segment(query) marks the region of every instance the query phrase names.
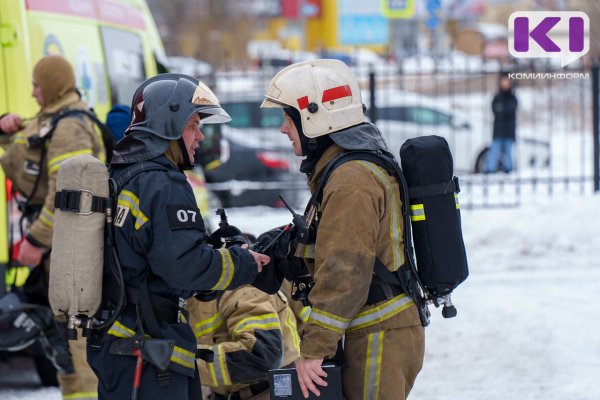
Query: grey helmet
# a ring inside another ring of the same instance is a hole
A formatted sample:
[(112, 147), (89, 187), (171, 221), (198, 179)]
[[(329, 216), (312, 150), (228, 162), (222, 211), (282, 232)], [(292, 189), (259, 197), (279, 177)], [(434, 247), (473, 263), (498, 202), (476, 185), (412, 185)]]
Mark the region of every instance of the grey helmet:
[(169, 141), (179, 140), (182, 147), (185, 167), (190, 167), (191, 162), (183, 145), (182, 135), (188, 121), (195, 113), (199, 114), (202, 123), (224, 123), (229, 122), (231, 118), (224, 109), (220, 107), (219, 100), (210, 88), (198, 80), (190, 76), (182, 74), (169, 73), (158, 75), (143, 82), (134, 94), (132, 102), (132, 120), (125, 133), (126, 135), (138, 132), (145, 132)]

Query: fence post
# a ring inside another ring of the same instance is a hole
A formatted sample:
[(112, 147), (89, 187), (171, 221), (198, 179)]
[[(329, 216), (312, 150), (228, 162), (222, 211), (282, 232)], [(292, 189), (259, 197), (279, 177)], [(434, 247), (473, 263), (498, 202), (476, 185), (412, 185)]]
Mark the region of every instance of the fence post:
[(592, 112), (593, 118), (593, 134), (594, 152), (593, 156), (594, 178), (594, 191), (596, 192), (600, 191), (600, 114), (600, 64), (595, 64), (592, 68), (592, 100), (593, 108)]
[(371, 123), (375, 124), (377, 120), (377, 108), (375, 100), (376, 85), (375, 74), (373, 67), (371, 66), (369, 73), (369, 83), (370, 103), (369, 116)]

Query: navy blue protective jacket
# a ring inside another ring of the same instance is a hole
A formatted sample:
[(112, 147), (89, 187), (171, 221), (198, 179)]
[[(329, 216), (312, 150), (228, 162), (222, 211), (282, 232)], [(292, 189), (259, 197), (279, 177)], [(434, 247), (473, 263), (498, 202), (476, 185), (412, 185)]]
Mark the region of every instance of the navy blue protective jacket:
[[(177, 304), (178, 300), (192, 297), (195, 292), (202, 290), (219, 290), (232, 289), (254, 281), (258, 268), (253, 257), (247, 250), (237, 247), (226, 249), (214, 249), (205, 243), (206, 233), (202, 217), (198, 208), (191, 188), (183, 172), (165, 156), (161, 155), (143, 162), (150, 169), (134, 176), (120, 189), (114, 219), (115, 244), (123, 272), (125, 284), (128, 288), (139, 288), (140, 282), (147, 279), (150, 294), (167, 298)], [(165, 338), (175, 340), (176, 347), (169, 368), (193, 377), (196, 339), (189, 325), (184, 321), (177, 323), (159, 320), (160, 330)], [(122, 338), (133, 336), (138, 330), (135, 319), (125, 313), (109, 330), (108, 334)], [(111, 168), (111, 178), (117, 179), (127, 173), (135, 163), (118, 164), (112, 163)], [(152, 170), (157, 167), (163, 170)]]

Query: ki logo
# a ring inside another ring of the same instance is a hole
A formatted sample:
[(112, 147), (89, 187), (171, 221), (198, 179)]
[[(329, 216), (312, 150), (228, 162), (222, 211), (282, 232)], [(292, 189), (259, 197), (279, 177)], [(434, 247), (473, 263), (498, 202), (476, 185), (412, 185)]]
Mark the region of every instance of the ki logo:
[(589, 39), (590, 24), (589, 17), (583, 12), (575, 11), (569, 12), (565, 11), (557, 12), (528, 12), (521, 11), (513, 13), (509, 18), (508, 25), (509, 34), (508, 45), (510, 54), (516, 58), (561, 58), (561, 68), (588, 53), (590, 44)]

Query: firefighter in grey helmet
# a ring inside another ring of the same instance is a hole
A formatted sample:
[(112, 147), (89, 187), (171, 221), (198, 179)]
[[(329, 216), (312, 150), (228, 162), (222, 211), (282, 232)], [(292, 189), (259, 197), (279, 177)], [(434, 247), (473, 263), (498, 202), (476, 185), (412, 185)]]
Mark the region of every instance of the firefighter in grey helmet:
[[(377, 278), (374, 269), (375, 263), (381, 263), (390, 271), (396, 271), (403, 263), (403, 221), (397, 179), (375, 163), (361, 160), (352, 160), (337, 167), (326, 182), (319, 206), (305, 214), (312, 230), (316, 232), (307, 243), (297, 244), (294, 255), (304, 259), (315, 282), (308, 298), (312, 307), (307, 321), (303, 328), (300, 359), (296, 361), (299, 383), (305, 398), (311, 392), (318, 396), (327, 376), (322, 367), (324, 360), (333, 359), (342, 364), (342, 389), (344, 397), (350, 400), (365, 399), (406, 399), (422, 366), (424, 354), (424, 332), (415, 304), (400, 287), (390, 285)], [(365, 121), (359, 86), (349, 68), (342, 61), (321, 59), (293, 64), (280, 71), (269, 83), (262, 107), (282, 108), (286, 118), (280, 131), (290, 138), (295, 156), (303, 157), (300, 169), (307, 175), (309, 188), (314, 195), (327, 164), (341, 153), (353, 150), (386, 150), (386, 145), (377, 127)], [(342, 347), (345, 362), (341, 362), (340, 351)]]
[(144, 362), (137, 395), (144, 399), (185, 399), (200, 398), (198, 376), (195, 360), (196, 338), (180, 305), (200, 291), (219, 291), (238, 287), (253, 281), (258, 271), (270, 261), (268, 257), (241, 247), (215, 249), (206, 243), (207, 233), (192, 191), (182, 170), (194, 164), (194, 152), (203, 137), (200, 123), (225, 123), (231, 118), (220, 106), (218, 99), (206, 85), (189, 76), (177, 74), (163, 74), (147, 80), (137, 89), (132, 102), (132, 119), (124, 137), (116, 146), (110, 169), (110, 175), (116, 183), (118, 196), (114, 222), (114, 244), (121, 267), (127, 299), (127, 304), (115, 311), (117, 301), (109, 294), (117, 291), (108, 280), (102, 308), (110, 312), (119, 311), (119, 316), (106, 333), (88, 340), (88, 362), (99, 379), (98, 394), (102, 400), (131, 397), (136, 358), (131, 356), (133, 348), (139, 349)]

